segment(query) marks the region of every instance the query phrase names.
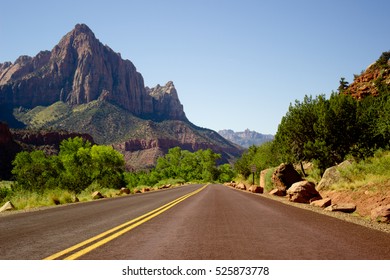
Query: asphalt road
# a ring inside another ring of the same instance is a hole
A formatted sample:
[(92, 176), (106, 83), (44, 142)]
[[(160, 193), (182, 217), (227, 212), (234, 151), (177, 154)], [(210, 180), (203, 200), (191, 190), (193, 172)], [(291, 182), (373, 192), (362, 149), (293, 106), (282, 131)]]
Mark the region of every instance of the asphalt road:
[[(210, 185), (192, 196), (182, 197), (202, 187), (201, 185), (193, 185), (174, 189), (88, 203), (77, 204), (28, 213), (0, 216), (0, 259), (41, 259), (45, 258), (102, 259), (278, 259), (316, 260), (333, 259), (390, 259), (390, 234), (374, 230), (299, 208), (288, 205), (256, 195), (239, 191), (220, 185)], [(62, 251), (77, 244), (76, 249)], [(86, 244), (80, 242), (90, 239)]]

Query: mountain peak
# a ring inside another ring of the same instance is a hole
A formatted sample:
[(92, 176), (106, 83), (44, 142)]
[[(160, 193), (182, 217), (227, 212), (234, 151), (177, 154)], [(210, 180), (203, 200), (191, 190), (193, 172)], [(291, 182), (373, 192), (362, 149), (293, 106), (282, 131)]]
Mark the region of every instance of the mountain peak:
[[(71, 49), (75, 49), (79, 52), (82, 52), (93, 47), (95, 45), (101, 44), (95, 36), (91, 29), (85, 24), (76, 24), (74, 28), (63, 37), (58, 44), (52, 49), (59, 53), (64, 53)], [(92, 52), (89, 49), (88, 52)]]
[(163, 86), (156, 87), (151, 95), (150, 89), (145, 88), (143, 78), (131, 61), (122, 59), (120, 55), (107, 46), (102, 44), (95, 36), (91, 29), (85, 24), (76, 24), (73, 30), (67, 33), (51, 51), (41, 52), (35, 57), (22, 56), (13, 64), (5, 63), (0, 65), (0, 106), (33, 108), (37, 106), (47, 106), (59, 101), (74, 105), (84, 104), (96, 100), (103, 100), (118, 105), (136, 116), (159, 120), (172, 119), (187, 120), (172, 81)]
[(91, 33), (93, 34), (92, 30), (85, 24), (83, 23), (79, 24), (76, 24), (73, 30), (74, 32), (81, 33)]
[(226, 139), (234, 143), (243, 147), (248, 148), (253, 145), (260, 145), (265, 142), (272, 141), (273, 139), (273, 135), (269, 135), (258, 133), (258, 132), (247, 129), (244, 131), (240, 132), (236, 132), (230, 129), (224, 129), (226, 130), (222, 130), (218, 131), (219, 134)]

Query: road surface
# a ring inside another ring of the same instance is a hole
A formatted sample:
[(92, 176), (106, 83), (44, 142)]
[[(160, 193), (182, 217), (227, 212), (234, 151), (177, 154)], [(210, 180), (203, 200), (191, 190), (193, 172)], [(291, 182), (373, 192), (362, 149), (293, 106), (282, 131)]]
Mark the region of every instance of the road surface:
[(167, 190), (73, 205), (26, 213), (0, 216), (0, 259), (107, 259), (111, 260), (120, 259), (262, 259), (281, 260), (294, 259), (298, 260), (351, 259), (390, 259), (390, 234), (374, 230), (265, 198), (219, 185), (193, 185)]

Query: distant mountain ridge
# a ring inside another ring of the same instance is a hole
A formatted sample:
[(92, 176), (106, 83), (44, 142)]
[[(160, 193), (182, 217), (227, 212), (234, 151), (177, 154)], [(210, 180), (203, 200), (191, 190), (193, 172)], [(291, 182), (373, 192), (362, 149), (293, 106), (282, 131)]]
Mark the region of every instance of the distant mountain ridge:
[(218, 131), (219, 134), (226, 139), (234, 143), (243, 147), (248, 148), (253, 145), (260, 145), (266, 142), (271, 141), (273, 140), (274, 136), (272, 135), (266, 134), (262, 134), (255, 131), (252, 131), (248, 129), (242, 132), (234, 132), (233, 130), (229, 129), (224, 129), (226, 130), (222, 130)]
[(35, 57), (21, 56), (13, 63), (9, 62), (0, 63), (0, 121), (4, 121), (12, 128), (19, 128), (51, 130), (62, 130), (73, 132), (90, 134), (96, 143), (111, 145), (125, 155), (129, 169), (140, 169), (152, 167), (157, 158), (176, 146), (193, 151), (199, 149), (210, 149), (222, 155), (222, 162), (228, 162), (241, 155), (242, 149), (222, 137), (214, 131), (194, 125), (186, 117), (176, 89), (172, 81), (150, 88), (145, 86), (143, 78), (131, 61), (122, 59), (121, 55), (99, 41), (89, 27), (84, 24), (77, 24), (73, 30), (66, 34), (51, 51), (41, 51)]

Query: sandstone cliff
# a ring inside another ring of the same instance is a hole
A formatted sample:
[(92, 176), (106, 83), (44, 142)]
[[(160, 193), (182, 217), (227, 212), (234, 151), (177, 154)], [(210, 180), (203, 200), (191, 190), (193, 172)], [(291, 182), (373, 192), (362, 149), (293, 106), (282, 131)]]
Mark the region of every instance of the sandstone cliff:
[(93, 138), (89, 134), (69, 133), (65, 131), (48, 131), (40, 130), (42, 131), (20, 130), (10, 130), (8, 125), (0, 122), (0, 180), (3, 179), (7, 180), (11, 178), (12, 162), (18, 152), (25, 151), (42, 150), (47, 154), (58, 154), (61, 141), (65, 139), (77, 137), (77, 136), (89, 141), (94, 144)]
[(25, 127), (29, 129), (46, 131), (37, 135), (23, 135), (24, 132), (15, 132), (15, 137), (21, 141), (39, 142), (57, 137), (48, 131), (63, 130), (91, 135), (98, 144), (112, 145), (124, 154), (129, 169), (149, 168), (155, 164), (157, 158), (176, 146), (192, 151), (209, 148), (221, 154), (224, 162), (228, 162), (241, 155), (242, 150), (213, 131), (195, 126), (186, 117), (176, 89), (172, 81), (163, 86), (159, 85), (152, 88), (145, 87), (142, 75), (138, 72), (131, 61), (122, 59), (120, 55), (99, 41), (91, 30), (85, 24), (77, 24), (73, 30), (64, 36), (51, 51), (42, 51), (34, 57), (20, 56), (14, 63), (8, 62), (0, 64), (0, 120), (6, 121), (12, 127)]
[(131, 61), (122, 59), (120, 55), (101, 43), (87, 25), (77, 24), (73, 30), (64, 36), (56, 46), (50, 51), (42, 51), (34, 57), (21, 56), (13, 63), (7, 62), (0, 65), (0, 106), (7, 107), (16, 107), (33, 108), (40, 105), (45, 106), (61, 101), (74, 105), (83, 104), (96, 100), (105, 100), (116, 104), (127, 110), (136, 116), (161, 119), (177, 119), (186, 120), (186, 117), (172, 82), (163, 87), (158, 86), (153, 89), (145, 88), (143, 78)]
[(8, 126), (5, 124), (0, 122), (0, 180), (3, 179), (7, 180), (11, 178), (12, 163), (11, 163), (17, 153), (21, 151), (22, 149), (14, 140)]
[(384, 52), (377, 61), (368, 66), (366, 70), (361, 73), (360, 75), (356, 75), (354, 81), (342, 91), (346, 94), (349, 94), (358, 99), (363, 98), (367, 96), (378, 96), (381, 88), (390, 86), (390, 52)]

